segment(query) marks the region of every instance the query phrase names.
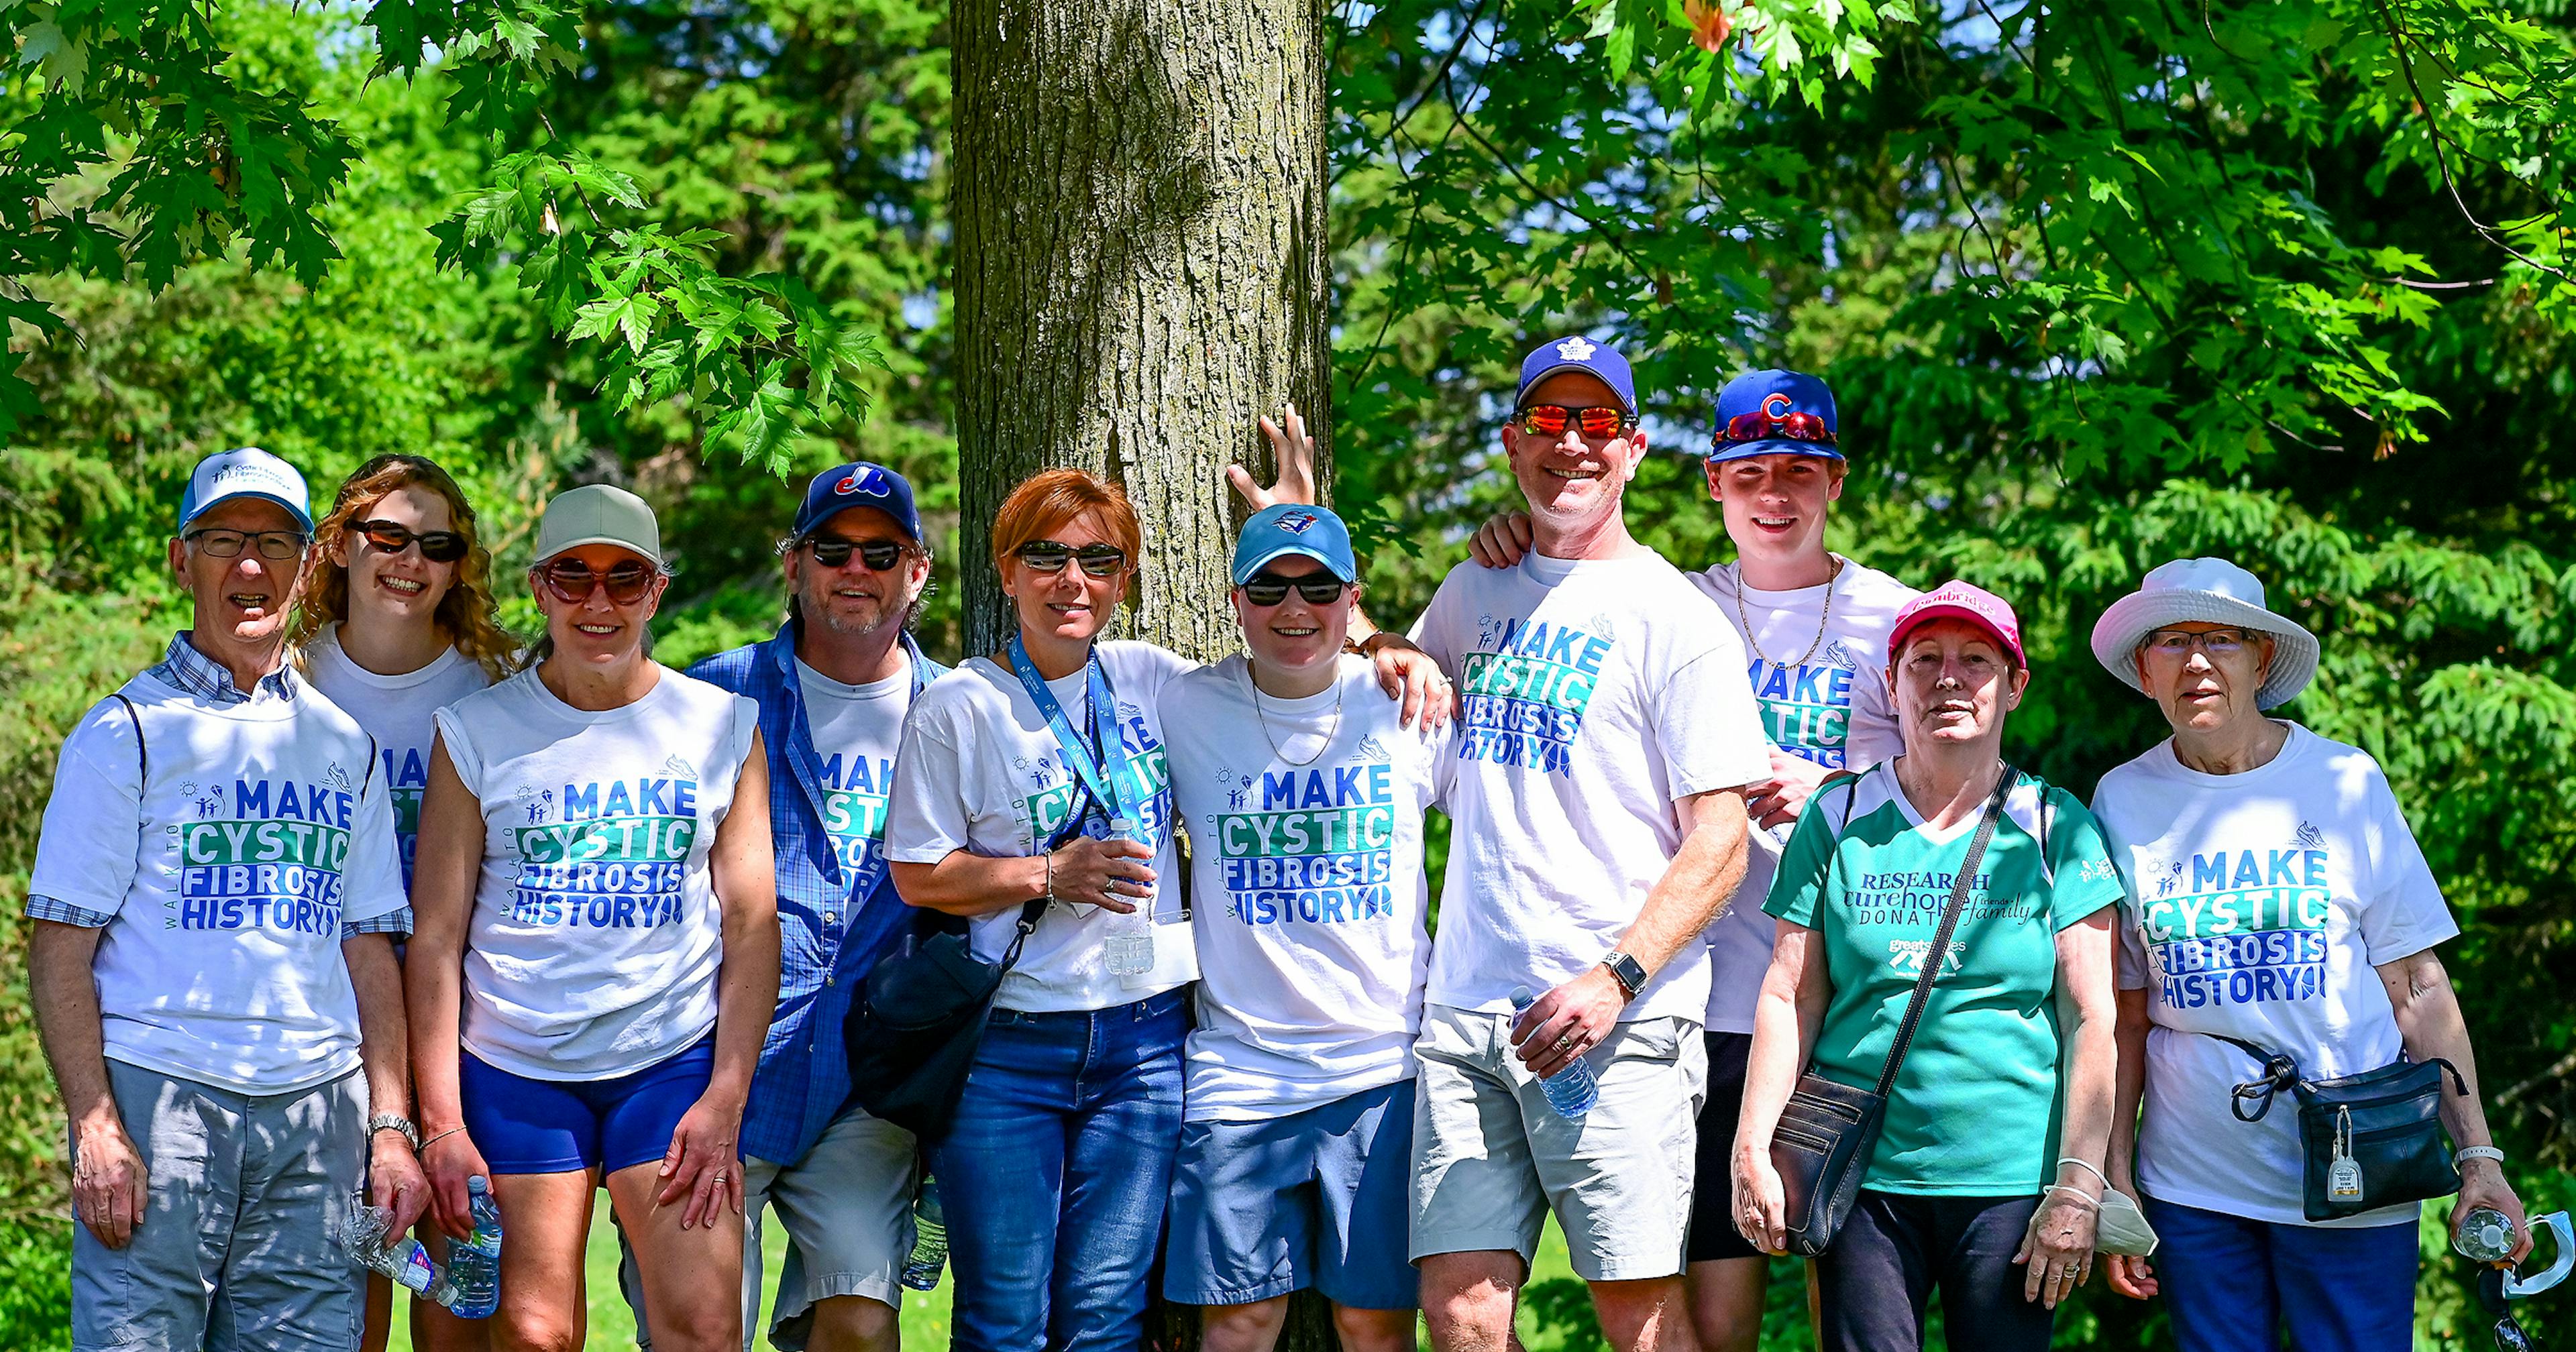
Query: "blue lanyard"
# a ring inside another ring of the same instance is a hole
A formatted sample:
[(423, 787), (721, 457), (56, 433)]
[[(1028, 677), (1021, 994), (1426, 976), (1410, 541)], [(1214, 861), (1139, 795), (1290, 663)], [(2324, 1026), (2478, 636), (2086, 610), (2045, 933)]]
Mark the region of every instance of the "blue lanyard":
[(1095, 649), (1085, 661), (1093, 729), (1100, 753), (1110, 761), (1105, 772), (1092, 747), (1075, 729), (1031, 659), (1020, 636), (1014, 634), (1008, 650), (1015, 673), (1051, 730), (1067, 763), (1096, 800), (1114, 817), (1135, 817), (1134, 808), (1120, 797), (1120, 784), (1129, 778), (1129, 759), (1116, 727), (1115, 695)]

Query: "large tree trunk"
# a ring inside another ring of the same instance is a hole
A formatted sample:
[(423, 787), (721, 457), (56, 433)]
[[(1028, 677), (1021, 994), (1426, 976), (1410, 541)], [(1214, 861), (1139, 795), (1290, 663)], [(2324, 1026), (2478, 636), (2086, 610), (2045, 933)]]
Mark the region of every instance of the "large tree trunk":
[(960, 0), (953, 7), (955, 289), (965, 651), (992, 652), (1011, 630), (984, 543), (996, 507), (1014, 485), (1039, 468), (1073, 464), (1115, 477), (1137, 502), (1147, 555), (1130, 633), (1206, 659), (1238, 647), (1224, 598), (1231, 527), (1221, 466), (1239, 460), (1267, 479), (1269, 461), (1254, 419), (1293, 399), (1329, 444), (1326, 89), (1321, 5), (1311, 0)]
[[(1071, 464), (1116, 478), (1133, 498), (1143, 525), (1146, 558), (1128, 632), (1206, 661), (1240, 646), (1225, 594), (1232, 525), (1222, 466), (1243, 462), (1266, 483), (1272, 465), (1254, 420), (1291, 400), (1307, 415), (1320, 447), (1329, 447), (1326, 86), (1321, 4), (1307, 0), (956, 0), (953, 12), (955, 281), (964, 645), (969, 654), (996, 650), (1013, 627), (984, 543), (999, 504), (1017, 483), (1039, 469)], [(1281, 1347), (1326, 1350), (1335, 1344), (1322, 1302), (1300, 1296)], [(1196, 1346), (1197, 1312), (1155, 1304), (1148, 1339), (1157, 1349)]]

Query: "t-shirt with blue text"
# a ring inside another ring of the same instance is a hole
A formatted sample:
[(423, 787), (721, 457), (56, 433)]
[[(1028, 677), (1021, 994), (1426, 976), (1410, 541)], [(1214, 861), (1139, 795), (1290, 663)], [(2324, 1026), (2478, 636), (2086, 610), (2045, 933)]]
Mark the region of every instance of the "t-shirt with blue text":
[(464, 961), (463, 1046), (490, 1065), (537, 1080), (591, 1082), (640, 1070), (691, 1047), (715, 1026), (722, 915), (708, 860), (754, 740), (755, 703), (662, 666), (652, 689), (630, 704), (601, 712), (577, 709), (553, 695), (533, 667), (437, 712), (439, 733), (464, 786), (478, 798), (487, 829)]
[[(978, 656), (934, 681), (914, 703), (898, 758), (887, 836), (888, 858), (899, 863), (935, 864), (959, 849), (994, 859), (1038, 854), (1080, 800), (1077, 774), (1016, 674), (1008, 666)], [(1114, 693), (1116, 726), (1128, 760), (1120, 794), (1137, 812), (1135, 831), (1155, 852), (1149, 866), (1158, 880), (1140, 906), (1154, 923), (1154, 965), (1134, 978), (1111, 974), (1102, 951), (1110, 912), (1062, 900), (1049, 906), (995, 996), (998, 1007), (1026, 1012), (1088, 1011), (1131, 1003), (1184, 984), (1198, 975), (1177, 878), (1169, 771), (1157, 702), (1164, 686), (1193, 665), (1152, 643), (1112, 640), (1095, 648)], [(1022, 907), (1010, 904), (971, 921), (972, 950), (988, 961), (1000, 961), (1015, 931)], [(1092, 725), (1085, 671), (1047, 683), (1068, 722), (1087, 738)], [(1110, 823), (1102, 811), (1086, 811), (1080, 830), (1105, 839)]]
[(414, 873), (419, 814), (435, 735), (434, 711), (485, 687), (491, 682), (481, 666), (451, 647), (417, 671), (391, 677), (371, 672), (352, 661), (338, 643), (339, 623), (332, 623), (301, 651), (302, 660), (311, 684), (352, 717), (374, 739), (391, 802), (404, 886), (407, 892)]
[[(2099, 826), (2073, 796), (2024, 774), (2009, 793), (1897, 1078), (1863, 1187), (1906, 1195), (2001, 1196), (2035, 1193), (2053, 1176), (2062, 1108), (2062, 1051), (2057, 1009), (2056, 933), (2116, 903), (2123, 892)], [(1902, 792), (1890, 761), (1816, 794), (1797, 824), (1766, 907), (1774, 917), (1818, 931), (1833, 991), (1811, 1053), (1814, 1071), (1841, 1085), (1874, 1088), (1923, 966), (1977, 824), (1975, 815), (1936, 835)]]
[(2244, 773), (2212, 776), (2181, 764), (2169, 740), (2102, 777), (2094, 807), (2125, 868), (2130, 890), (2121, 936), (2119, 985), (2147, 991), (2150, 1023), (2137, 1173), (2141, 1186), (2165, 1201), (2280, 1224), (2354, 1227), (2415, 1223), (2419, 1207), (2410, 1202), (2320, 1224), (2304, 1219), (2297, 1113), (2278, 1107), (2256, 1123), (2239, 1122), (2230, 1111), (2230, 1087), (2259, 1077), (2254, 1058), (2206, 1033), (2234, 1037), (2294, 1057), (2306, 1079), (2332, 1078), (2377, 1069), (2399, 1060), (2403, 1041), (2376, 966), (2422, 952), (2460, 932), (2379, 766), (2368, 753), (2289, 724), (2285, 744), (2270, 762)]
[(92, 707), (65, 742), (44, 816), (29, 891), (107, 917), (93, 964), (106, 1058), (165, 1074), (258, 1095), (291, 1092), (333, 1080), (359, 1067), (359, 1014), (342, 947), (344, 927), (392, 915), (406, 907), (385, 783), (366, 732), (308, 684), (293, 696), (226, 705), (191, 695), (145, 673), (120, 688), (134, 710), (112, 698)]
[(821, 817), (846, 877), (872, 874), (881, 862), (895, 757), (910, 704), (914, 674), (910, 667), (880, 681), (854, 685), (837, 682), (797, 659), (796, 670), (805, 711), (822, 773)]
[[(1900, 754), (1902, 745), (1886, 675), (1889, 640), (1898, 611), (1921, 593), (1884, 573), (1844, 560), (1830, 583), (1792, 590), (1738, 589), (1738, 564), (1721, 564), (1690, 575), (1746, 641), (1748, 675), (1770, 745), (1829, 769), (1856, 771)], [(1733, 906), (1705, 931), (1713, 964), (1706, 1024), (1710, 1030), (1749, 1034), (1775, 936), (1775, 922), (1762, 908), (1795, 822), (1750, 830), (1746, 875)]]
[(1187, 1039), (1187, 1120), (1253, 1120), (1283, 1116), (1410, 1077), (1429, 953), (1422, 824), (1449, 772), (1448, 731), (1430, 734), (1400, 724), (1400, 703), (1386, 695), (1366, 659), (1341, 657), (1334, 687), (1312, 697), (1286, 700), (1258, 694), (1239, 655), (1172, 681), (1160, 698), (1177, 813), (1191, 836), (1196, 900), (1193, 923), (1200, 974), (1197, 1027)]
[[(1576, 561), (1530, 553), (1511, 569), (1464, 564), (1449, 573), (1411, 636), (1454, 677), (1459, 698), (1447, 808), (1455, 824), (1426, 998), (1433, 1004), (1506, 1012), (1515, 986), (1541, 992), (1583, 973), (1613, 951), (1684, 840), (1678, 800), (1763, 780), (1770, 774), (1760, 721), (1748, 687), (1741, 641), (1704, 594), (1661, 557), (1644, 551), (1616, 559)], [(1671, 1016), (1698, 1023), (1708, 1002), (1708, 949), (1687, 944), (1622, 1011), (1622, 1021)]]

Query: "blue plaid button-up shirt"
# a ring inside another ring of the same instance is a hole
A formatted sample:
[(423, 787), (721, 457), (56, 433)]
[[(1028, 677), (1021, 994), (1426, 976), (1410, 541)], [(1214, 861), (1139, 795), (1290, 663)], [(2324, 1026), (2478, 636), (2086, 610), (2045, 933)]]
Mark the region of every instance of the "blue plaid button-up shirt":
[[(842, 1026), (868, 972), (909, 926), (911, 915), (882, 870), (864, 897), (852, 896), (858, 880), (847, 875), (824, 824), (823, 761), (816, 748), (795, 665), (795, 625), (791, 620), (771, 640), (711, 656), (690, 669), (688, 674), (754, 700), (767, 753), (781, 951), (780, 995), (750, 1090), (738, 1142), (743, 1155), (785, 1165), (799, 1161), (849, 1102), (851, 1088)], [(914, 664), (915, 693), (944, 670), (923, 656), (907, 634), (902, 641)]]

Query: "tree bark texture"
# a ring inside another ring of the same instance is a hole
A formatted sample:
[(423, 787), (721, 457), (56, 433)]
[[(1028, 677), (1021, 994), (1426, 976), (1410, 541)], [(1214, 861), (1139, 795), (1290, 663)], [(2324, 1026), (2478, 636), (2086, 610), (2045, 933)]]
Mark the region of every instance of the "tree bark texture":
[(1038, 469), (1071, 464), (1115, 478), (1136, 502), (1146, 553), (1132, 612), (1113, 633), (1148, 638), (1203, 660), (1240, 648), (1224, 594), (1234, 521), (1221, 467), (1241, 462), (1267, 483), (1271, 460), (1254, 420), (1292, 400), (1308, 416), (1320, 448), (1329, 446), (1326, 88), (1323, 10), (1317, 0), (963, 0), (953, 8), (955, 286), (965, 651), (993, 652), (1013, 626), (986, 548), (991, 519), (1013, 486)]

